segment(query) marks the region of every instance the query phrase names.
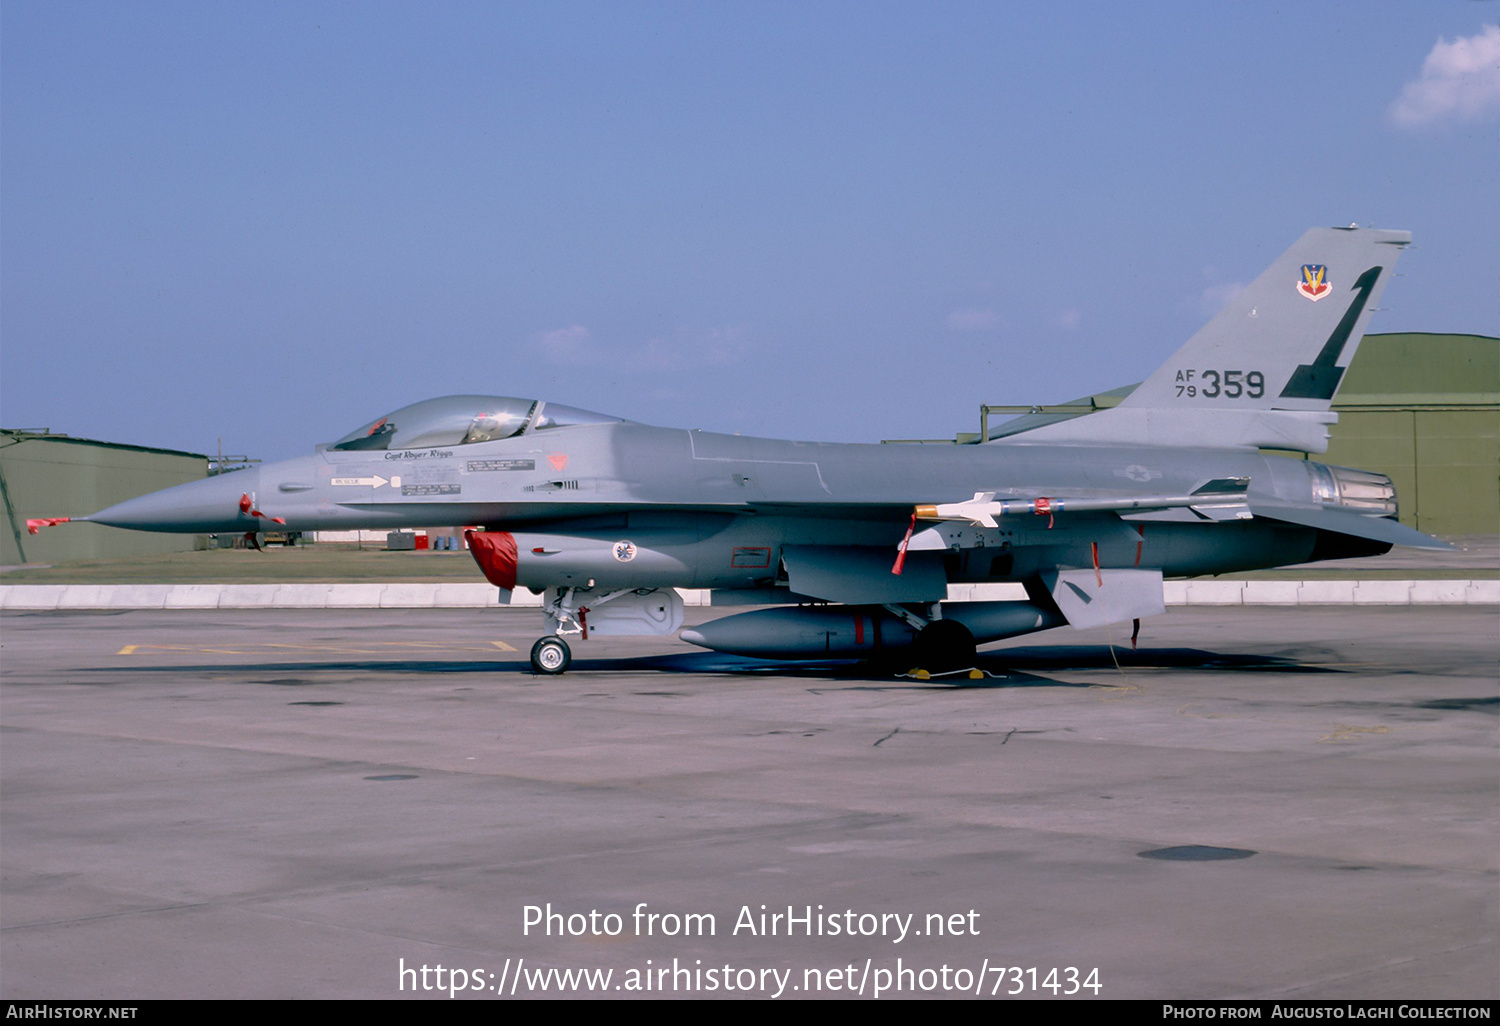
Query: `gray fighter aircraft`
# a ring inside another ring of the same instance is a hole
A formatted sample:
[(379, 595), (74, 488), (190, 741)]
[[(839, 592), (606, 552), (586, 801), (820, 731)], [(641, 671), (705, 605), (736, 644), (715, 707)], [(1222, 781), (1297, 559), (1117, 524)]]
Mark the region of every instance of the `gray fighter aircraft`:
[[(1352, 228), (1311, 230), (1116, 407), (1074, 418), (1021, 417), (978, 445), (914, 446), (781, 441), (648, 426), (539, 400), (471, 395), (427, 400), (390, 412), (303, 457), (170, 488), (76, 519), (136, 530), (197, 533), (256, 532), (270, 520), (296, 531), (463, 526), (482, 573), (507, 600), (517, 586), (540, 591), (555, 633), (536, 641), (530, 661), (540, 673), (563, 673), (572, 658), (565, 636), (669, 634), (682, 627), (683, 603), (674, 588), (714, 589), (714, 604), (767, 606), (682, 631), (682, 641), (727, 652), (773, 658), (866, 657), (939, 670), (971, 666), (977, 644), (1065, 625), (1082, 630), (1163, 612), (1163, 580), (1381, 553), (1396, 545), (1447, 547), (1397, 522), (1397, 499), (1388, 477), (1261, 451), (1326, 452), (1332, 398), (1409, 233)], [(949, 584), (1020, 581), (1026, 600), (947, 602)]]

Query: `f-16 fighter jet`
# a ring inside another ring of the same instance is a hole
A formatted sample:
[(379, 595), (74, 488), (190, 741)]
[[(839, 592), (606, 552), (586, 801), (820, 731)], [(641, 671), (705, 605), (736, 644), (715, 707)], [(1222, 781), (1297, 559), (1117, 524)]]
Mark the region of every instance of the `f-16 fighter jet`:
[[(257, 532), (272, 521), (294, 531), (463, 526), (478, 567), (506, 600), (519, 586), (541, 592), (553, 632), (537, 641), (530, 660), (539, 673), (563, 673), (571, 661), (569, 638), (677, 633), (684, 619), (678, 588), (715, 590), (714, 604), (764, 606), (680, 632), (684, 642), (728, 652), (770, 658), (864, 657), (939, 670), (970, 667), (978, 644), (1066, 625), (1081, 630), (1163, 612), (1163, 580), (1381, 553), (1393, 546), (1447, 547), (1397, 522), (1397, 497), (1387, 476), (1264, 452), (1326, 452), (1332, 400), (1409, 232), (1351, 228), (1311, 230), (1117, 406), (1069, 419), (1022, 416), (976, 444), (910, 446), (782, 441), (651, 426), (536, 399), (474, 395), (430, 399), (384, 414), (309, 455), (159, 491), (77, 519), (134, 530), (201, 533)], [(1025, 600), (947, 602), (950, 584), (1019, 581)]]

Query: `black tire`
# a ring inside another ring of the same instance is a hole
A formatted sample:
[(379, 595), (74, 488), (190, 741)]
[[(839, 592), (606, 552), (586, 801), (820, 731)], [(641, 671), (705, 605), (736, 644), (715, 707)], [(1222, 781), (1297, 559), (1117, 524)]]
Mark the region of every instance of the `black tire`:
[(558, 636), (548, 636), (540, 639), (533, 646), (530, 656), (531, 665), (536, 673), (547, 675), (559, 675), (567, 670), (571, 662), (571, 653), (568, 645)]
[(917, 668), (939, 673), (969, 668), (975, 665), (977, 647), (974, 637), (964, 625), (952, 620), (934, 620), (919, 632), (914, 640), (913, 653)]

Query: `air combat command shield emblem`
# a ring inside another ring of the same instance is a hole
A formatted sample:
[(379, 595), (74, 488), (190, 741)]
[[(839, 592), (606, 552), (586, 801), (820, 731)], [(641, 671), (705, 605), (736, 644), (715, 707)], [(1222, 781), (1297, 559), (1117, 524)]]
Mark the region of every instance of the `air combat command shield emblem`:
[(1326, 282), (1327, 273), (1325, 265), (1303, 265), (1301, 269), (1301, 279), (1297, 284), (1297, 288), (1300, 293), (1311, 300), (1316, 301), (1329, 294), (1332, 286)]

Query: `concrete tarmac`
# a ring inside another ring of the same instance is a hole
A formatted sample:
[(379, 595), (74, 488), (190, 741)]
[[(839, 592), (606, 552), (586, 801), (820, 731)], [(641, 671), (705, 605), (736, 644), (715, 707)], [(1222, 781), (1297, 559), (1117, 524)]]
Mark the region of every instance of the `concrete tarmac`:
[[(986, 649), (980, 664), (996, 675), (964, 686), (890, 678), (852, 664), (772, 664), (699, 652), (672, 639), (597, 639), (575, 646), (574, 671), (557, 679), (532, 676), (525, 658), (544, 621), (536, 611), (151, 611), (7, 613), (0, 620), (0, 996), (7, 998), (449, 997), (573, 994), (730, 997), (881, 996), (1078, 995), (1112, 998), (1500, 998), (1500, 794), (1496, 740), (1500, 643), (1495, 607), (1180, 608), (1144, 623), (1140, 652), (1119, 649), (1126, 631), (1056, 631)], [(552, 970), (609, 970), (611, 976), (566, 980)], [(734, 610), (690, 609), (694, 623)]]

